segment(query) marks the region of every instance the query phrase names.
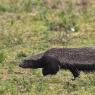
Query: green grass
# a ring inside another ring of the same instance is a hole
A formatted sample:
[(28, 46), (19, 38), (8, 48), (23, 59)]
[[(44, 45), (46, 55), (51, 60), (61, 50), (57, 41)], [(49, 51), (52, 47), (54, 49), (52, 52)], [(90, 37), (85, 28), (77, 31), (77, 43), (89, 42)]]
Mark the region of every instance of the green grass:
[[(95, 25), (94, 21), (95, 19), (94, 14), (95, 4), (94, 0), (92, 0), (93, 2), (92, 6), (90, 6), (90, 7), (86, 13), (80, 13), (80, 15), (79, 16), (75, 16), (75, 12), (72, 10), (74, 6), (71, 2), (69, 2), (72, 9), (71, 10), (68, 6), (67, 9), (63, 14), (62, 9), (57, 7), (58, 1), (60, 5), (61, 0), (53, 0), (51, 4), (46, 3), (41, 0), (26, 0), (28, 1), (20, 0), (1, 0), (0, 3), (0, 95), (95, 95), (95, 81), (94, 83), (95, 77), (95, 73), (94, 72), (90, 73), (81, 73), (80, 79), (78, 79), (74, 81), (71, 80), (72, 76), (72, 75), (69, 71), (61, 70), (55, 76), (51, 76), (43, 77), (42, 72), (41, 74), (41, 69), (34, 70), (30, 69), (23, 69), (18, 66), (18, 65), (25, 56), (29, 56), (30, 55), (39, 53), (53, 47), (76, 47), (91, 46), (95, 45)], [(69, 29), (74, 28), (75, 28), (75, 32), (73, 32)], [(31, 10), (31, 6), (32, 8), (34, 7), (35, 8)], [(65, 34), (67, 30), (68, 34)], [(73, 18), (72, 20), (72, 16), (74, 16)]]

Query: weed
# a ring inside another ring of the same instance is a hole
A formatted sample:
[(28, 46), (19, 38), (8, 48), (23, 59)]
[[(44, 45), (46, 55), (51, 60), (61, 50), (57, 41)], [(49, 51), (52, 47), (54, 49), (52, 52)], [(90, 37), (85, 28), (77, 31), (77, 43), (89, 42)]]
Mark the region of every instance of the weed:
[(3, 63), (5, 61), (6, 57), (5, 52), (4, 51), (0, 51), (0, 63)]
[[(95, 18), (94, 14), (95, 6), (95, 2), (94, 0), (90, 0), (90, 2), (93, 2), (91, 6), (89, 6), (80, 12), (76, 11), (77, 8), (81, 7), (81, 5), (76, 5), (75, 0), (44, 0), (46, 1), (40, 0), (0, 0), (0, 95), (53, 95), (94, 95), (95, 93), (95, 84), (94, 80), (95, 80), (94, 72), (85, 74), (83, 72), (79, 80), (71, 81), (71, 76), (68, 71), (61, 71), (56, 74), (57, 75), (43, 77), (41, 73), (43, 69), (33, 70), (27, 69), (23, 69), (18, 66), (20, 59), (21, 61), (23, 57), (41, 52), (43, 52), (48, 49), (52, 47), (75, 47), (90, 46), (95, 45), (95, 22), (94, 24)], [(83, 12), (82, 11), (86, 10), (87, 11)]]

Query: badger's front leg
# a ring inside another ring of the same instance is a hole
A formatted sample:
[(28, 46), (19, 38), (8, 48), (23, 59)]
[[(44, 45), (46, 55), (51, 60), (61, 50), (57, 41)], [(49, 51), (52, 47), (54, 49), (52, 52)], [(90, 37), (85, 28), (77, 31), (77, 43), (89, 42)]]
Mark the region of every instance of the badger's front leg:
[(78, 76), (79, 78), (80, 72), (77, 68), (75, 68), (77, 67), (72, 64), (68, 64), (68, 69), (70, 70), (74, 77), (72, 80), (75, 80)]

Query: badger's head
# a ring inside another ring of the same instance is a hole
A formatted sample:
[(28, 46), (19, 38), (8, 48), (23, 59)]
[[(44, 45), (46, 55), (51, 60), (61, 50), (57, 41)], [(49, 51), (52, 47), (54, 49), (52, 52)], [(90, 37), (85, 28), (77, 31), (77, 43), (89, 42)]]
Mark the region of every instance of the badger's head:
[(19, 65), (19, 67), (26, 68), (31, 68), (35, 69), (39, 68), (43, 68), (43, 64), (44, 65), (42, 61), (40, 59), (36, 60), (30, 59), (24, 59)]
[(34, 68), (32, 69), (42, 68), (42, 74), (45, 76), (51, 74), (51, 75), (55, 74), (59, 71), (60, 67), (59, 64), (60, 64), (58, 60), (49, 56), (36, 60), (28, 59), (23, 60), (21, 64), (19, 64), (20, 67), (25, 68)]

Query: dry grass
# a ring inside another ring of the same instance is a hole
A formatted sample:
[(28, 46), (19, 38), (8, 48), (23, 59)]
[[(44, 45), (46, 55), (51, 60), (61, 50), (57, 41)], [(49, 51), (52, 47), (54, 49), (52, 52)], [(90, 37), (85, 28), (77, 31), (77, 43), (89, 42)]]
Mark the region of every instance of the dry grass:
[[(86, 8), (88, 9), (86, 13), (82, 13), (78, 15), (74, 22), (76, 26), (72, 26), (72, 12), (69, 13), (66, 9), (66, 14), (62, 13), (60, 2), (58, 7), (57, 4), (58, 0), (53, 0), (51, 4), (46, 4), (51, 0), (46, 0), (47, 2), (42, 3), (42, 0), (35, 0), (33, 3), (33, 0), (26, 0), (28, 1), (20, 0), (0, 0), (0, 95), (53, 95), (94, 95), (95, 93), (95, 84), (94, 80), (95, 80), (94, 72), (92, 73), (81, 73), (80, 79), (74, 80), (76, 81), (71, 81), (72, 76), (70, 72), (62, 70), (63, 71), (58, 72), (58, 74), (54, 76), (51, 76), (43, 77), (41, 73), (41, 69), (34, 70), (30, 69), (29, 70), (23, 69), (18, 67), (18, 65), (23, 58), (31, 54), (35, 54), (46, 50), (53, 47), (74, 47), (91, 46), (95, 45), (95, 25), (94, 21), (95, 21), (94, 13), (95, 5), (95, 1), (91, 0), (92, 4), (91, 6)], [(30, 3), (31, 1), (34, 5), (34, 6), (31, 12), (31, 3), (28, 8), (29, 1)], [(77, 31), (73, 32), (69, 29), (73, 28)], [(68, 34), (68, 35), (64, 34), (67, 30)], [(43, 4), (44, 4), (48, 5), (47, 6), (46, 8)], [(63, 4), (62, 0), (59, 1)], [(72, 0), (73, 3), (76, 0)], [(69, 14), (70, 18), (67, 18)], [(65, 24), (65, 28), (63, 27)]]

